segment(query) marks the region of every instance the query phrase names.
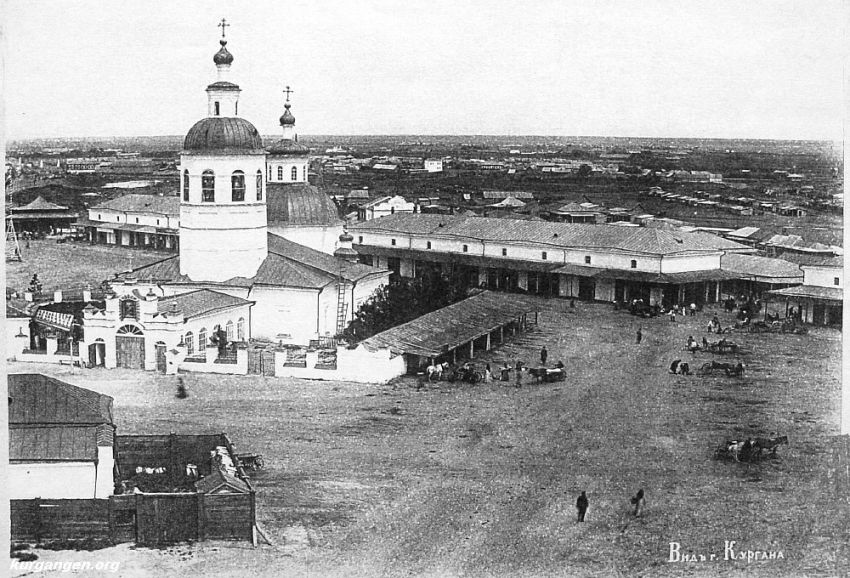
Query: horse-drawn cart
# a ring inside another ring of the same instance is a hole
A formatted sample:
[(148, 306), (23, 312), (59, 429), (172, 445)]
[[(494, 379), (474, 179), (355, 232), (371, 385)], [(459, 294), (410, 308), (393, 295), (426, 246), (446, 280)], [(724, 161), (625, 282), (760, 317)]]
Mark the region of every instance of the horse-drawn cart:
[(535, 377), (538, 383), (543, 382), (549, 382), (564, 381), (566, 376), (565, 372), (563, 368), (554, 368), (552, 369), (544, 367), (539, 367), (537, 368), (529, 368), (528, 370), (529, 374)]
[(238, 465), (242, 466), (245, 469), (251, 471), (256, 471), (262, 469), (265, 464), (262, 455), (254, 453), (248, 453), (244, 454), (239, 454), (236, 456)]

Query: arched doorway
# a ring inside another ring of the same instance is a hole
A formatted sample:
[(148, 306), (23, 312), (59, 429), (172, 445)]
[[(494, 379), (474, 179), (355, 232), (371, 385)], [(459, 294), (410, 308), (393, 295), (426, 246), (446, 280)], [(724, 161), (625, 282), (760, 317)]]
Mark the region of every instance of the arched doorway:
[(124, 325), (118, 329), (116, 336), (116, 361), (117, 367), (135, 369), (144, 369), (145, 355), (145, 343), (144, 335), (141, 329), (133, 325)]
[(98, 338), (88, 347), (89, 357), (89, 367), (103, 366), (105, 362), (106, 347), (105, 340)]

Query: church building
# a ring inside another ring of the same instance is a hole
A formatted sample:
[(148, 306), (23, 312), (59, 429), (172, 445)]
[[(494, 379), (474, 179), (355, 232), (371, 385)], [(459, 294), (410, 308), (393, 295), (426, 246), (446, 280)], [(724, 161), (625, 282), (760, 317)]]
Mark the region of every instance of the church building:
[[(193, 124), (186, 135), (180, 157), (180, 239), (179, 254), (116, 276), (111, 289), (123, 300), (156, 295), (160, 300), (205, 289), (210, 300), (217, 294), (229, 295), (253, 304), (246, 320), (245, 337), (300, 344), (338, 334), (352, 318), (358, 306), (389, 280), (389, 271), (359, 263), (352, 247), (353, 237), (344, 231), (333, 200), (308, 182), (309, 150), (297, 142), (287, 86), (285, 112), (279, 120), (284, 132), (281, 139), (266, 149), (255, 125), (238, 115), (240, 87), (229, 78), (232, 60), (223, 31), (220, 48), (213, 58), (218, 78), (206, 88), (208, 103), (206, 117)], [(164, 345), (202, 349), (199, 333), (190, 331)], [(144, 335), (145, 328), (140, 326), (136, 335)]]

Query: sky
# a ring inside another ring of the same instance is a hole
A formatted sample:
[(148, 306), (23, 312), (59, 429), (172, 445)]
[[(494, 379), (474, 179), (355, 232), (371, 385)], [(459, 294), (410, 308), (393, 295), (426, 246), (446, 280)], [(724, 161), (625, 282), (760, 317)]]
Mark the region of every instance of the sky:
[(234, 56), (231, 78), (242, 87), (239, 111), (264, 134), (278, 134), (284, 87), (290, 84), (297, 131), (303, 134), (463, 134), (804, 139), (843, 140), (847, 3), (842, 0), (721, 0), (685, 2), (681, 0), (510, 0), (188, 1), (81, 1), (6, 0), (3, 20), (5, 120), (6, 138), (181, 135), (206, 113), (205, 87), (216, 78), (212, 57), (218, 48), (220, 18), (228, 19), (228, 48)]

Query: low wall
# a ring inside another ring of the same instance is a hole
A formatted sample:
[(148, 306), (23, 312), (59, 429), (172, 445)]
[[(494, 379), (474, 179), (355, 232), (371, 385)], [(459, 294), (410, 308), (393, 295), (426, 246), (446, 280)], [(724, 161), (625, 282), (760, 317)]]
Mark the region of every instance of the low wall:
[(179, 370), (189, 372), (195, 372), (236, 375), (248, 375), (248, 354), (247, 349), (241, 348), (237, 349), (236, 354), (236, 363), (216, 363), (218, 356), (218, 351), (214, 348), (208, 348), (204, 351), (206, 356), (204, 362), (192, 361), (186, 361), (185, 355), (171, 359), (178, 360), (176, 365)]
[[(383, 349), (371, 353), (361, 345), (354, 349), (338, 346), (336, 350), (336, 362), (334, 367), (320, 362), (320, 350), (302, 352), (300, 355), (290, 350), (275, 351), (275, 375), (318, 380), (334, 380), (364, 383), (385, 383), (394, 378), (406, 374), (405, 362), (402, 355), (391, 357), (389, 350)], [(296, 356), (300, 365), (303, 356), (303, 367), (294, 367), (288, 364)]]

